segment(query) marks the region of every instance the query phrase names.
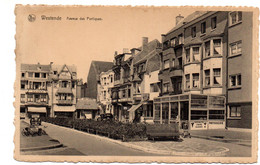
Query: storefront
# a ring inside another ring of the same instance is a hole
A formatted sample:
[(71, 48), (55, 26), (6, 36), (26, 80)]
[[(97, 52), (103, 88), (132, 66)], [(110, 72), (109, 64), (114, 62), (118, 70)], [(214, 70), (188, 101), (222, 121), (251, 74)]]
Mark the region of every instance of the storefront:
[(193, 130), (200, 129), (225, 129), (225, 121), (226, 117), (225, 116), (226, 112), (225, 107), (225, 96), (218, 96), (198, 94), (180, 94), (182, 95), (177, 95), (164, 97), (160, 97), (154, 98), (154, 108), (153, 117), (154, 123), (166, 124), (175, 123), (179, 123), (181, 129), (185, 123), (189, 125), (189, 129)]

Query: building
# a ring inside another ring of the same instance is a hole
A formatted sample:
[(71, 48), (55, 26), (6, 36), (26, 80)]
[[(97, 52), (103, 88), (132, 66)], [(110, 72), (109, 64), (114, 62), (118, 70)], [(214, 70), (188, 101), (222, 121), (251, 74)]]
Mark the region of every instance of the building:
[(76, 66), (73, 65), (71, 66), (65, 64), (63, 65), (51, 65), (50, 79), (51, 83), (50, 84), (50, 88), (48, 88), (48, 90), (51, 106), (51, 110), (50, 117), (73, 117), (74, 113), (76, 109), (76, 99), (77, 73)]
[(76, 107), (76, 118), (83, 119), (95, 119), (95, 118), (98, 113), (98, 109), (99, 110), (98, 106), (96, 102), (96, 99), (86, 98), (81, 98), (77, 100)]
[(226, 120), (228, 128), (243, 128), (252, 129), (252, 66), (252, 54), (253, 46), (252, 42), (253, 40), (252, 36), (253, 30), (253, 12), (247, 12), (235, 11), (228, 13), (228, 45), (227, 49), (228, 53), (227, 60), (227, 90), (226, 94), (227, 100), (227, 120)]
[(88, 75), (87, 80), (87, 87), (85, 95), (85, 97), (97, 99), (98, 93), (99, 93), (100, 87), (99, 80), (100, 82), (100, 77), (99, 77), (101, 72), (105, 72), (112, 68), (113, 66), (113, 62), (97, 61), (92, 61), (91, 64)]
[(79, 81), (78, 79), (76, 93), (77, 96), (76, 97), (77, 99), (87, 97), (85, 95), (87, 87), (87, 83), (83, 83), (83, 81), (81, 78)]
[(110, 89), (112, 93), (112, 102), (114, 113), (116, 120), (123, 121), (128, 121), (128, 110), (132, 105), (131, 106), (132, 101), (131, 82), (131, 78), (130, 74), (132, 62), (132, 54), (127, 50), (129, 49), (123, 49), (123, 53), (119, 54), (115, 51), (114, 60), (114, 64), (112, 68), (112, 69), (114, 73), (114, 87)]
[(20, 116), (21, 118), (30, 117), (34, 114), (38, 115), (42, 117), (47, 116), (49, 116), (51, 107), (51, 104), (49, 100), (48, 90), (50, 82), (49, 79), (49, 74), (51, 69), (51, 65), (42, 65), (39, 63), (37, 64), (21, 64), (20, 83)]
[(33, 114), (43, 117), (54, 117), (56, 116), (61, 117), (72, 117), (76, 109), (75, 107), (76, 103), (76, 97), (77, 75), (76, 66), (60, 65), (54, 65), (51, 63), (48, 65), (43, 65), (39, 64), (21, 64), (20, 98), (21, 102), (20, 107), (20, 114), (21, 118), (29, 117)]
[(102, 113), (109, 113), (113, 114), (113, 109), (112, 102), (111, 91), (114, 86), (114, 73), (111, 69), (106, 72), (101, 72), (100, 77), (100, 93), (98, 95), (98, 102), (102, 105), (103, 109)]
[[(154, 122), (165, 123), (177, 122), (181, 124), (188, 123), (190, 129), (214, 129), (230, 127), (243, 128), (251, 128), (252, 118), (252, 98), (251, 100), (252, 81), (245, 82), (245, 87), (241, 89), (242, 81), (242, 72), (247, 80), (252, 80), (252, 73), (250, 69), (252, 64), (252, 27), (252, 13), (245, 12), (207, 11), (199, 11), (193, 13), (186, 18), (181, 17), (180, 15), (176, 17), (177, 23), (175, 27), (167, 33), (162, 35), (163, 50), (161, 56), (161, 69), (159, 73), (159, 78), (161, 82), (161, 92), (160, 97), (154, 99)], [(243, 47), (245, 56), (242, 56), (242, 39), (246, 43)], [(242, 24), (242, 15), (246, 18), (246, 23)], [(247, 29), (247, 35), (243, 35), (245, 31), (241, 29)]]
[(160, 68), (160, 62), (161, 45), (158, 40), (154, 40), (148, 43), (148, 37), (143, 37), (142, 51), (141, 51), (134, 56), (133, 61), (132, 69), (133, 69), (132, 75), (132, 80), (133, 106), (129, 110), (129, 122), (153, 122), (153, 98), (159, 96), (160, 91), (160, 83), (158, 75)]
[(139, 121), (141, 117), (145, 117), (147, 120), (151, 118), (152, 112), (151, 113), (153, 93), (155, 96), (157, 92), (152, 92), (150, 98), (150, 84), (154, 84), (156, 89), (158, 81), (159, 63), (159, 56), (158, 49), (156, 49), (160, 47), (160, 41), (156, 40), (149, 42), (147, 37), (142, 37), (142, 46), (138, 48), (133, 48), (130, 53), (127, 49), (123, 49), (123, 53), (119, 54), (115, 51), (115, 57), (113, 69), (115, 79), (114, 86), (112, 89), (112, 102), (114, 109), (114, 114), (116, 118), (120, 121), (128, 122)]

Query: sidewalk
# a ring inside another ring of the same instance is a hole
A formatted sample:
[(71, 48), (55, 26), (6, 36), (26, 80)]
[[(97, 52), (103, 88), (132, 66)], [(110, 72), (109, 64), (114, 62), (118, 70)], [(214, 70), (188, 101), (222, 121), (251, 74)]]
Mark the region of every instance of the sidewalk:
[(225, 142), (230, 142), (237, 143), (242, 145), (251, 146), (252, 133), (250, 132), (241, 131), (235, 130), (219, 129), (215, 129), (213, 130), (191, 130), (190, 133), (192, 137), (201, 138), (205, 139), (218, 141)]
[[(23, 136), (21, 133), (20, 138), (20, 150), (23, 151), (30, 151), (41, 150), (55, 148), (62, 147), (63, 145), (58, 141), (51, 138), (47, 135), (37, 136), (31, 137), (33, 136)], [(20, 133), (21, 132), (23, 131), (21, 130), (30, 125), (26, 122), (28, 121), (21, 121)]]

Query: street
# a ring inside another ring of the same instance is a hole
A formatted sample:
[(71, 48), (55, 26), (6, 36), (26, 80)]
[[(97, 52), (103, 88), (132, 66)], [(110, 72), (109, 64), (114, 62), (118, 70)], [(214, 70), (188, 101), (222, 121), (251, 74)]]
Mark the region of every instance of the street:
[[(132, 148), (130, 148), (125, 145), (121, 145), (114, 142), (107, 138), (101, 138), (97, 135), (93, 135), (72, 129), (58, 126), (47, 123), (42, 124), (47, 126), (45, 129), (48, 134), (51, 138), (56, 139), (65, 146), (76, 151), (85, 155), (123, 156), (156, 156), (165, 155), (165, 153), (150, 153)], [(147, 149), (171, 151), (174, 150), (184, 153), (190, 151), (192, 147), (194, 151), (199, 152), (204, 149), (205, 151), (214, 149), (214, 147), (219, 150), (223, 148), (226, 149), (225, 154), (220, 156), (235, 157), (246, 157), (251, 156), (251, 147), (239, 145), (234, 143), (226, 143), (196, 138), (185, 138), (182, 142), (168, 141), (159, 141), (153, 142), (149, 141), (131, 142), (122, 142), (123, 144), (127, 143), (131, 145), (146, 147)], [(51, 151), (38, 151), (35, 153), (43, 154), (47, 154)], [(60, 152), (60, 149), (56, 149), (51, 153)], [(193, 156), (189, 154), (186, 156)]]

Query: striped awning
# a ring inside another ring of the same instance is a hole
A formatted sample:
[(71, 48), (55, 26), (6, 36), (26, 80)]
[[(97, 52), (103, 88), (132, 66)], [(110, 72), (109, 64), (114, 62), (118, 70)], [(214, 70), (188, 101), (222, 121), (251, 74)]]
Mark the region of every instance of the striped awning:
[(46, 107), (28, 107), (28, 112), (41, 113), (46, 113)]

